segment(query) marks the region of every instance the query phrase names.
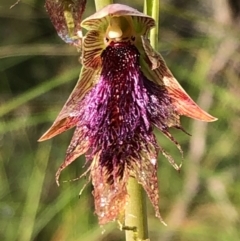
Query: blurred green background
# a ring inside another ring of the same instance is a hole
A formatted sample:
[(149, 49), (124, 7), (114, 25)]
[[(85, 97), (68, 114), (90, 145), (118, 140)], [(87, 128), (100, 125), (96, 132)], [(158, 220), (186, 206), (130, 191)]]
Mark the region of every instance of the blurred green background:
[[(23, 0), (11, 10), (9, 8), (16, 0), (1, 0), (0, 5), (0, 217), (0, 241), (119, 241), (124, 240), (124, 233), (119, 231), (114, 223), (99, 228), (94, 211), (91, 185), (88, 185), (79, 200), (78, 194), (86, 180), (64, 183), (58, 188), (55, 182), (55, 172), (63, 160), (73, 131), (66, 132), (47, 142), (38, 144), (37, 140), (50, 125), (63, 105), (75, 84), (81, 67), (78, 60), (79, 56), (74, 48), (64, 43), (57, 35), (45, 11), (43, 0)], [(169, 227), (164, 226), (155, 218), (153, 209), (148, 201), (148, 212), (150, 237), (152, 241), (240, 241), (240, 143), (240, 77), (240, 0), (200, 0), (196, 1), (174, 0), (161, 0), (159, 49), (170, 68), (181, 84), (199, 105), (220, 119), (216, 122), (207, 124), (182, 117), (182, 125), (193, 136), (188, 136), (181, 132), (174, 130), (172, 132), (183, 147), (185, 155), (182, 171), (178, 174), (161, 155), (159, 157), (159, 182), (161, 199), (159, 204), (162, 215)], [(84, 160), (82, 156), (62, 173), (61, 180), (68, 180), (81, 175)], [(156, 132), (160, 144), (171, 153), (177, 162), (181, 163), (181, 157), (176, 148), (160, 134)], [(94, 12), (94, 1), (88, 1), (85, 17)], [(143, 0), (131, 1), (131, 6), (142, 10)], [(114, 2), (129, 4), (128, 1), (119, 1)]]

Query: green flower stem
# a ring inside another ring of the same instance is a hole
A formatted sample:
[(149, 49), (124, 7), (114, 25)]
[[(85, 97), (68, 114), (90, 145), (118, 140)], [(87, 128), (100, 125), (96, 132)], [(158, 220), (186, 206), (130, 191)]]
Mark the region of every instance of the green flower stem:
[(139, 241), (148, 240), (148, 232), (147, 215), (146, 200), (146, 196), (145, 192), (142, 187), (137, 181), (134, 177), (130, 177), (128, 181), (128, 183), (127, 188), (129, 197), (128, 200), (125, 211), (125, 225), (124, 227), (125, 231), (126, 241)]
[(153, 17), (155, 19), (156, 23), (156, 27), (151, 30), (150, 33), (150, 38), (151, 44), (157, 51), (158, 49), (158, 38), (159, 30), (158, 23), (159, 19), (160, 5), (160, 0), (144, 0), (144, 13), (148, 15)]
[(113, 0), (95, 0), (95, 5), (96, 11), (98, 11), (104, 7), (110, 4), (113, 4)]

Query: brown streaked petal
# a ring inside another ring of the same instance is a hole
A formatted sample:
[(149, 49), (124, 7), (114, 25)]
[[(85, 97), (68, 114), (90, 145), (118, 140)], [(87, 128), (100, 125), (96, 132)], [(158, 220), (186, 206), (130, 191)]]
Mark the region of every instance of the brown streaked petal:
[(52, 125), (38, 140), (40, 142), (47, 140), (69, 129), (73, 128), (77, 124), (78, 118), (74, 117), (69, 117), (69, 116), (62, 119), (56, 120)]
[(81, 128), (77, 127), (75, 131), (70, 144), (67, 150), (65, 159), (64, 161), (59, 168), (55, 176), (57, 185), (59, 185), (59, 178), (60, 174), (62, 171), (63, 170), (74, 161), (81, 155), (83, 154), (89, 149), (90, 145), (89, 139), (86, 136), (86, 131), (82, 126)]
[(82, 33), (80, 24), (83, 12), (84, 12), (86, 3), (86, 0), (46, 0), (45, 6), (52, 22), (59, 36), (66, 42), (70, 44), (72, 44), (79, 48), (81, 47), (81, 43)]
[(98, 31), (105, 32), (107, 28), (107, 27), (109, 24), (110, 18), (107, 16), (101, 18), (93, 19), (95, 18), (91, 19), (92, 14), (91, 16), (82, 21), (81, 24), (82, 27), (90, 31)]
[[(143, 47), (148, 58), (148, 61), (144, 59), (144, 56), (141, 60), (141, 63), (144, 65), (142, 70), (147, 77), (151, 80), (160, 85), (164, 85), (166, 88), (172, 100), (172, 102), (176, 109), (179, 115), (184, 115), (197, 120), (209, 122), (216, 121), (217, 119), (206, 112), (199, 107), (184, 90), (175, 78), (171, 72), (168, 68), (164, 60), (161, 55), (154, 50), (150, 44), (149, 40), (145, 38), (142, 38)], [(152, 69), (152, 71), (149, 70), (149, 67)], [(145, 64), (144, 61), (145, 60)]]
[[(150, 61), (151, 69), (152, 70), (154, 70), (160, 67), (161, 59), (160, 54), (153, 49), (150, 43), (149, 39), (144, 36), (141, 36), (141, 43), (143, 47), (141, 50), (142, 54), (144, 50), (144, 52), (143, 56), (146, 55), (147, 55), (148, 60)], [(145, 57), (146, 59), (146, 56)]]
[(143, 187), (147, 194), (154, 208), (156, 217), (158, 217), (163, 224), (165, 224), (160, 214), (159, 207), (159, 193), (158, 188), (157, 167), (157, 153), (155, 147), (149, 143), (148, 150), (146, 150), (143, 146), (143, 149), (140, 154), (141, 158), (140, 160), (132, 161), (133, 165), (133, 167), (131, 171), (137, 180)]
[[(178, 115), (184, 115), (197, 120), (209, 122), (212, 122), (217, 120), (217, 118), (212, 116), (199, 107), (184, 90), (173, 76), (169, 77), (165, 76), (163, 80), (169, 93), (177, 112), (180, 114)], [(166, 84), (169, 83), (169, 85)]]
[(155, 26), (155, 24), (154, 20), (150, 17), (142, 13), (135, 9), (125, 5), (119, 4), (112, 4), (110, 5), (109, 5), (82, 21), (81, 26), (87, 29), (88, 30), (99, 30), (99, 26), (103, 26), (103, 25), (107, 26), (110, 22), (108, 17), (121, 16), (129, 16), (134, 17), (134, 28), (138, 34), (144, 34), (148, 32), (147, 30), (154, 26)]
[(155, 23), (154, 19), (148, 16), (141, 13), (141, 15), (132, 16), (133, 25), (133, 29), (134, 29), (136, 34), (139, 36), (147, 36), (151, 28), (155, 27)]
[(96, 69), (100, 68), (102, 63), (101, 58), (101, 54), (104, 48), (105, 48), (104, 43), (104, 34), (106, 34), (99, 31), (89, 31), (86, 35), (84, 39), (83, 46), (83, 65), (88, 68)]
[(120, 179), (116, 179), (110, 184), (108, 180), (111, 173), (108, 173), (107, 167), (100, 164), (99, 159), (100, 153), (97, 153), (94, 158), (91, 167), (91, 175), (92, 181), (94, 188), (93, 194), (95, 202), (95, 211), (98, 216), (99, 224), (103, 225), (111, 221), (117, 220), (123, 215), (128, 195), (126, 186), (128, 177), (127, 167), (125, 166), (124, 176)]
[(83, 66), (80, 75), (80, 77), (75, 87), (70, 96), (63, 107), (53, 124), (41, 137), (38, 141), (43, 141), (51, 138), (75, 126), (76, 126), (78, 113), (79, 103), (88, 91), (93, 87), (96, 82), (98, 78), (99, 72), (99, 70), (86, 69)]

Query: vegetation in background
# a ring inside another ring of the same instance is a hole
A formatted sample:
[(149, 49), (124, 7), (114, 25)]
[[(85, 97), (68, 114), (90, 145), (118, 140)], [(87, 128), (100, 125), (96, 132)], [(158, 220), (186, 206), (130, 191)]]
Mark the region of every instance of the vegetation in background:
[[(110, 224), (102, 228), (98, 226), (97, 218), (93, 213), (92, 187), (88, 185), (79, 200), (77, 194), (84, 184), (84, 180), (73, 182), (67, 182), (57, 188), (54, 175), (65, 154), (65, 150), (72, 134), (70, 131), (46, 143), (37, 143), (37, 139), (49, 125), (57, 114), (73, 88), (78, 77), (80, 66), (77, 52), (59, 39), (43, 7), (43, 1), (23, 0), (10, 11), (11, 2), (2, 0), (0, 4), (1, 39), (0, 50), (0, 176), (0, 240), (12, 241), (17, 240), (83, 241), (124, 240), (124, 234), (116, 229), (116, 224)], [(183, 127), (192, 134), (192, 138), (177, 131), (171, 130), (182, 145), (185, 153), (185, 158), (182, 170), (179, 174), (165, 161), (163, 157), (159, 156), (160, 208), (168, 227), (163, 226), (154, 216), (154, 212), (150, 205), (148, 209), (150, 239), (155, 240), (168, 241), (172, 240), (183, 241), (221, 240), (238, 241), (240, 236), (239, 224), (240, 200), (240, 162), (239, 137), (240, 133), (239, 116), (240, 112), (239, 101), (240, 86), (239, 82), (240, 68), (239, 20), (240, 8), (236, 1), (219, 0), (207, 1), (162, 0), (160, 26), (159, 49), (172, 71), (187, 91), (200, 106), (218, 118), (218, 122), (210, 125), (200, 122), (182, 118)], [(63, 174), (63, 179), (68, 180), (82, 173), (83, 160), (74, 163)], [(169, 142), (160, 135), (157, 136), (166, 148), (175, 154), (175, 159), (181, 161), (178, 153)], [(142, 11), (143, 1), (138, 0), (130, 5)], [(94, 12), (94, 3), (89, 5), (86, 16)], [(116, 1), (120, 3), (129, 4), (129, 1)]]

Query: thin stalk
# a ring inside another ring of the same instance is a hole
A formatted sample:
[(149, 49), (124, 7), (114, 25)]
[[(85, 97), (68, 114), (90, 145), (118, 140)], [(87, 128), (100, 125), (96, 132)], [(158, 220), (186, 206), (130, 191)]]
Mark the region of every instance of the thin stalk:
[(108, 5), (113, 3), (113, 0), (95, 0), (95, 5), (96, 11), (98, 11), (104, 7)]
[(128, 181), (127, 187), (128, 195), (129, 195), (128, 202), (125, 209), (125, 233), (126, 241), (137, 241), (148, 240), (148, 232), (147, 213), (146, 200), (146, 196), (145, 192), (142, 187), (137, 181), (134, 177), (130, 177)]
[(156, 27), (151, 30), (150, 33), (150, 39), (151, 45), (152, 45), (154, 49), (158, 50), (158, 39), (159, 29), (158, 25), (159, 19), (160, 5), (160, 1), (162, 0), (144, 0), (144, 13), (150, 16), (154, 19), (156, 23)]

